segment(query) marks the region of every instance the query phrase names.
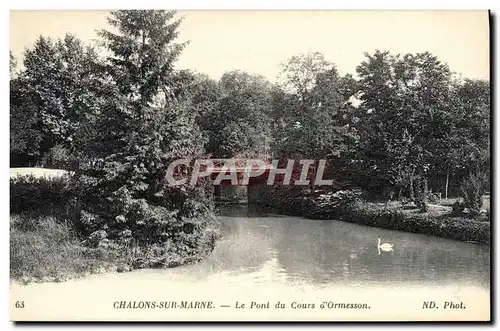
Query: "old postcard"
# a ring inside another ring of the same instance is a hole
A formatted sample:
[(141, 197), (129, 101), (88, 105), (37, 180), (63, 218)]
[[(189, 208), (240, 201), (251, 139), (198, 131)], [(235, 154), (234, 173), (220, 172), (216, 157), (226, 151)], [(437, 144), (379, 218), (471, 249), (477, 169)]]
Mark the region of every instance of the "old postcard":
[(489, 11), (255, 11), (109, 10), (23, 11), (10, 11), (10, 317), (12, 321), (317, 321), (491, 321), (490, 212), (490, 82)]

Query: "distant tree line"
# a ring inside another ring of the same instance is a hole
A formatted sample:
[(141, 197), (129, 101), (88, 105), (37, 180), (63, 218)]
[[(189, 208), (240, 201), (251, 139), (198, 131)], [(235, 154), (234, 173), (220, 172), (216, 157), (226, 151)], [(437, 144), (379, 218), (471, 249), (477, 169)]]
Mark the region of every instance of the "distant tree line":
[(41, 36), (32, 48), (25, 50), (22, 69), (18, 70), (11, 54), (10, 106), (11, 166), (43, 165), (48, 167), (110, 169), (112, 165), (126, 183), (131, 173), (123, 170), (124, 162), (136, 172), (139, 187), (152, 197), (158, 193), (151, 183), (159, 180), (168, 160), (177, 157), (264, 157), (328, 159), (331, 172), (346, 182), (385, 198), (407, 198), (418, 202), (431, 192), (458, 195), (461, 182), (470, 177), (489, 178), (490, 160), (490, 86), (488, 81), (459, 78), (443, 63), (430, 53), (396, 54), (380, 51), (365, 55), (365, 60), (356, 67), (357, 76), (341, 75), (334, 64), (316, 52), (294, 56), (284, 62), (278, 83), (272, 84), (261, 76), (239, 71), (226, 72), (218, 81), (191, 71), (174, 69), (174, 63), (186, 44), (174, 44), (180, 21), (167, 24), (174, 14), (170, 12), (148, 11), (115, 12), (109, 20), (121, 33), (102, 31), (100, 36), (109, 57), (71, 35), (55, 40)]

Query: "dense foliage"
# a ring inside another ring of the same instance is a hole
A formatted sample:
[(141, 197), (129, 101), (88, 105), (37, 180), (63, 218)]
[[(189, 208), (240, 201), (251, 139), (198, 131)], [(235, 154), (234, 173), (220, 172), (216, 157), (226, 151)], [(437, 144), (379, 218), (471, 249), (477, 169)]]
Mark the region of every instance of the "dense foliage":
[[(186, 44), (174, 44), (180, 22), (166, 23), (173, 18), (173, 13), (153, 11), (116, 12), (110, 22), (120, 34), (104, 31), (100, 34), (112, 56), (101, 60), (94, 50), (70, 35), (57, 42), (41, 36), (32, 49), (26, 51), (23, 71), (15, 73), (15, 59), (11, 58), (11, 160), (24, 165), (45, 159), (46, 163), (70, 167), (74, 146), (93, 144), (91, 160), (99, 159), (130, 140), (121, 133), (151, 130), (147, 121), (160, 122), (156, 116), (172, 116), (175, 112), (199, 132), (191, 131), (193, 141), (197, 141), (208, 155), (219, 158), (227, 157), (300, 158), (327, 159), (330, 171), (338, 178), (369, 191), (375, 196), (386, 198), (406, 197), (425, 208), (427, 197), (439, 191), (443, 197), (460, 194), (462, 181), (471, 174), (484, 173), (489, 176), (489, 156), (490, 87), (487, 81), (456, 78), (447, 66), (430, 53), (396, 54), (378, 51), (368, 55), (357, 69), (358, 78), (339, 74), (334, 63), (327, 61), (320, 52), (295, 56), (284, 62), (279, 84), (271, 84), (262, 77), (239, 71), (226, 72), (218, 82), (198, 73), (174, 70), (172, 66)], [(127, 127), (119, 127), (124, 121), (115, 121), (117, 117), (126, 119)], [(106, 133), (101, 144), (93, 138)], [(52, 72), (51, 79), (45, 79), (45, 72)]]
[[(41, 37), (34, 51), (28, 50), (25, 57), (25, 70), (17, 78), (27, 84), (38, 108), (34, 109), (43, 125), (41, 148), (37, 155), (56, 155), (76, 172), (70, 183), (74, 199), (74, 222), (81, 233), (89, 238), (88, 244), (107, 240), (134, 248), (134, 259), (130, 262), (135, 266), (170, 266), (199, 260), (214, 247), (215, 232), (210, 230), (216, 226), (212, 203), (205, 187), (167, 186), (165, 180), (166, 169), (171, 161), (180, 158), (195, 158), (203, 154), (203, 141), (192, 102), (184, 97), (179, 88), (186, 81), (173, 66), (185, 45), (175, 43), (180, 21), (172, 21), (175, 12), (145, 10), (112, 12), (108, 22), (115, 28), (112, 32), (105, 29), (99, 33), (110, 56), (96, 60), (84, 70), (94, 69), (91, 77), (85, 76), (86, 71), (79, 71), (81, 66), (71, 67), (72, 61), (57, 62), (59, 57), (65, 59), (67, 44), (73, 47), (67, 57), (83, 67), (78, 60), (86, 54), (83, 47), (75, 48), (82, 44), (71, 36), (61, 41), (53, 42)], [(53, 80), (42, 81), (38, 74), (54, 71)], [(91, 103), (85, 102), (95, 86), (100, 86)], [(61, 143), (69, 152), (66, 159), (60, 148)], [(43, 63), (44, 57), (50, 57), (47, 63)]]
[(50, 164), (50, 160), (43, 159), (54, 146), (59, 145), (67, 150), (72, 148), (75, 133), (85, 121), (86, 117), (91, 116), (102, 104), (97, 92), (101, 88), (96, 75), (98, 63), (98, 56), (93, 48), (85, 45), (75, 36), (68, 34), (62, 39), (54, 40), (40, 36), (35, 43), (32, 49), (26, 49), (24, 56), (24, 69), (11, 78), (11, 132), (11, 162), (14, 166), (25, 165)]
[[(418, 200), (427, 195), (427, 189), (441, 192), (447, 197), (450, 180), (455, 180), (455, 187), (459, 186), (461, 179), (470, 172), (487, 171), (489, 157), (489, 83), (481, 81), (459, 80), (454, 79), (448, 66), (429, 53), (398, 55), (377, 51), (358, 67), (360, 95), (362, 102), (357, 111), (359, 119), (355, 127), (359, 136), (359, 142), (356, 146), (352, 162), (356, 162), (355, 172), (363, 182), (371, 183), (380, 192), (391, 192)], [(465, 125), (465, 118), (471, 125)]]

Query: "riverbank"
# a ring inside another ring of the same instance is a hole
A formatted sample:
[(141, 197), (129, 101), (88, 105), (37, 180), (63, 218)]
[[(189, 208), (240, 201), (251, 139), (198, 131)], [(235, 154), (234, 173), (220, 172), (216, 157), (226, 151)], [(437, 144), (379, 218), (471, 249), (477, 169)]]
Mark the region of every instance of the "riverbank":
[(475, 218), (463, 213), (458, 215), (454, 214), (452, 205), (454, 201), (449, 199), (440, 203), (430, 204), (428, 212), (423, 213), (416, 207), (410, 204), (405, 205), (398, 201), (390, 202), (368, 202), (360, 200), (361, 192), (354, 190), (344, 190), (327, 193), (312, 193), (305, 195), (297, 190), (283, 190), (275, 189), (263, 193), (261, 203), (274, 212), (290, 215), (305, 217), (310, 219), (337, 220), (386, 229), (416, 233), (468, 242), (483, 244), (490, 244), (490, 229), (489, 196), (483, 198), (483, 205), (488, 212)]
[(26, 216), (14, 215), (10, 219), (10, 276), (12, 280), (25, 284), (36, 282), (59, 282), (74, 278), (111, 271), (126, 271), (130, 270), (126, 262), (125, 256), (120, 256), (119, 252), (114, 251), (100, 247), (93, 248), (85, 246), (69, 224), (61, 222), (54, 217), (31, 218)]
[[(191, 252), (167, 250), (168, 247), (161, 248), (154, 244), (149, 246), (138, 246), (130, 243), (126, 245), (117, 241), (111, 241), (105, 238), (82, 239), (70, 222), (51, 216), (34, 217), (25, 215), (11, 215), (10, 222), (10, 279), (23, 284), (49, 282), (60, 282), (90, 275), (111, 272), (128, 272), (136, 269), (151, 268), (169, 268), (199, 262), (211, 252), (215, 246), (215, 242), (200, 242), (196, 250), (192, 249)], [(219, 235), (213, 231), (206, 235), (215, 237)]]
[(403, 206), (399, 202), (387, 203), (374, 203), (358, 202), (352, 204), (340, 213), (339, 220), (363, 225), (422, 234), (456, 240), (481, 244), (490, 244), (490, 222), (488, 216), (485, 215), (476, 219), (465, 216), (457, 216), (453, 215), (451, 207), (434, 204), (429, 205), (429, 211), (425, 213), (421, 213), (417, 208), (409, 206)]

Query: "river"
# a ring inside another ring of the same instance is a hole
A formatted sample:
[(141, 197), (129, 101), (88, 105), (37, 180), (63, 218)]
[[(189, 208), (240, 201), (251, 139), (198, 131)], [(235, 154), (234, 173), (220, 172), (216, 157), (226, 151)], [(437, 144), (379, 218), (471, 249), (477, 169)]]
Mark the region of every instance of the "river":
[[(131, 272), (97, 275), (61, 283), (30, 284), (26, 286), (11, 284), (12, 300), (24, 300), (26, 308), (12, 310), (12, 319), (59, 320), (321, 320), (488, 320), (490, 316), (490, 247), (417, 234), (375, 228), (337, 221), (323, 221), (277, 215), (269, 215), (249, 210), (243, 206), (230, 206), (220, 210), (221, 230), (224, 235), (212, 254), (201, 263), (169, 269), (139, 270)], [(214, 309), (115, 309), (115, 301), (174, 301), (205, 300), (213, 301)], [(395, 245), (392, 251), (377, 250), (377, 239)], [(347, 309), (340, 304), (358, 304), (360, 309)], [(431, 300), (438, 308), (423, 308), (425, 302), (432, 307)]]

